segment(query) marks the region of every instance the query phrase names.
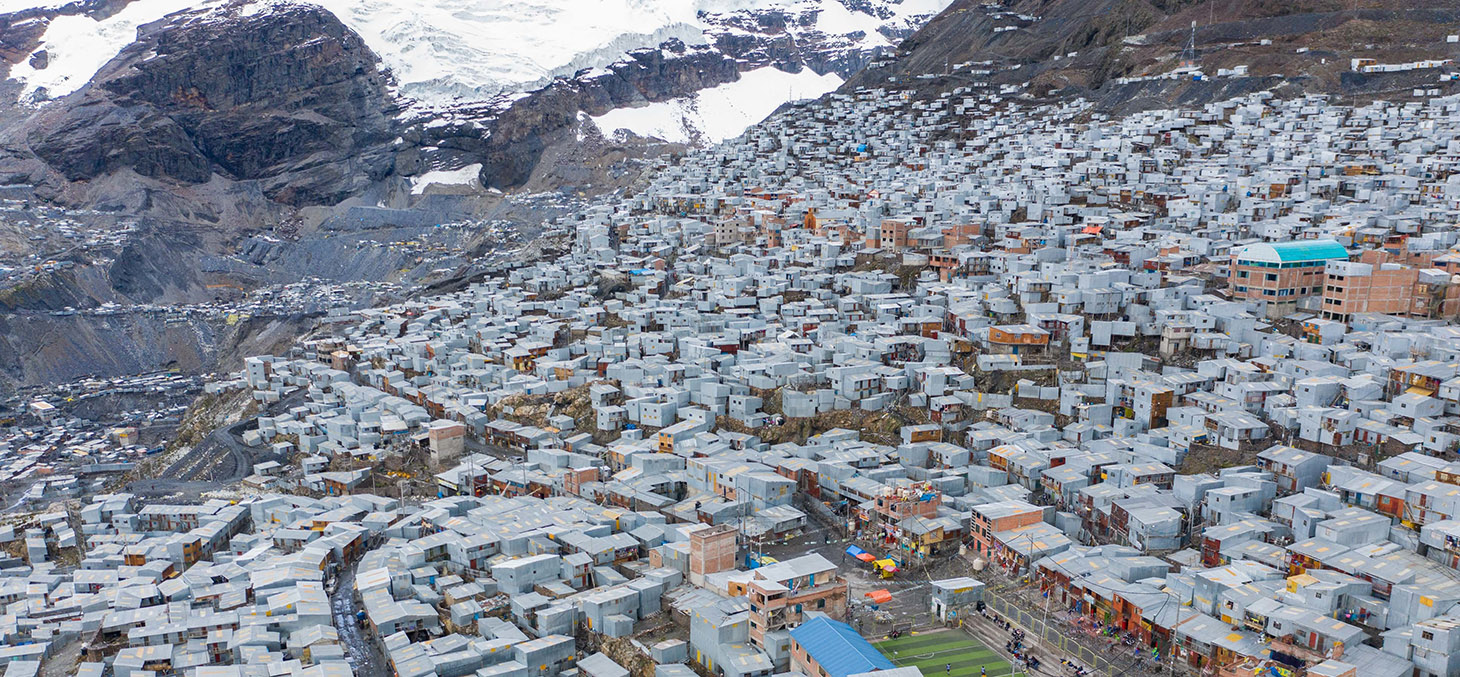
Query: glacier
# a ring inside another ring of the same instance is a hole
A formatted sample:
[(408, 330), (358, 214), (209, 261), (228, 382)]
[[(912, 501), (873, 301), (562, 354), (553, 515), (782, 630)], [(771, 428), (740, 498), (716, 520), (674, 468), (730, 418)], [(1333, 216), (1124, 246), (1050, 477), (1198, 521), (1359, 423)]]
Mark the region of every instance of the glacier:
[[(22, 100), (33, 101), (39, 98), (57, 98), (71, 93), (85, 85), (103, 65), (136, 39), (136, 31), (142, 25), (156, 21), (172, 13), (209, 6), (200, 4), (194, 0), (135, 0), (118, 12), (100, 21), (86, 15), (65, 15), (54, 18), (48, 24), (40, 46), (32, 53), (44, 51), (47, 57), (45, 69), (33, 66), (34, 59), (25, 59), (11, 68), (10, 77), (23, 83)], [(5, 0), (8, 4), (1, 6), (9, 11), (20, 11), (19, 0)]]
[[(416, 112), (429, 113), (539, 88), (553, 78), (611, 64), (636, 48), (655, 47), (672, 38), (694, 45), (710, 44), (716, 34), (739, 31), (733, 21), (744, 14), (776, 10), (812, 19), (787, 24), (789, 34), (810, 31), (854, 37), (860, 49), (890, 45), (879, 29), (903, 29), (942, 10), (951, 0), (693, 0), (428, 0), (407, 3), (396, 0), (313, 0), (360, 35), (393, 74), (399, 93)], [(218, 0), (133, 0), (119, 12), (101, 21), (84, 15), (57, 16), (50, 21), (37, 51), (45, 49), (48, 64), (38, 69), (27, 58), (11, 68), (10, 77), (24, 84), (25, 99), (57, 98), (78, 90), (108, 61), (135, 38), (137, 27), (183, 10), (254, 13), (296, 0), (258, 0), (243, 6)], [(4, 12), (58, 4), (44, 0), (0, 0)], [(877, 12), (882, 18), (847, 4)]]
[(739, 80), (702, 90), (692, 96), (630, 108), (620, 108), (592, 118), (595, 125), (608, 136), (626, 131), (642, 137), (692, 145), (710, 145), (738, 136), (749, 127), (764, 119), (785, 102), (817, 97), (838, 87), (844, 81), (835, 74), (818, 75), (807, 68), (793, 75), (770, 66), (741, 73)]

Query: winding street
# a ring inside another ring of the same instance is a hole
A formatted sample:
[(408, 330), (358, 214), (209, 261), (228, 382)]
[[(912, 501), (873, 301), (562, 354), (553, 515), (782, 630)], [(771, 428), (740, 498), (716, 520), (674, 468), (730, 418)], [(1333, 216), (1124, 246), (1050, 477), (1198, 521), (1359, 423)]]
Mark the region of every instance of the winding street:
[[(156, 496), (182, 492), (203, 492), (238, 482), (251, 473), (253, 458), (241, 441), (242, 432), (257, 424), (256, 419), (252, 417), (240, 422), (215, 428), (199, 443), (172, 463), (165, 471), (155, 478), (136, 480), (127, 488), (133, 493), (148, 496)], [(268, 407), (259, 415), (271, 415), (302, 403), (304, 395), (303, 389), (299, 389)]]

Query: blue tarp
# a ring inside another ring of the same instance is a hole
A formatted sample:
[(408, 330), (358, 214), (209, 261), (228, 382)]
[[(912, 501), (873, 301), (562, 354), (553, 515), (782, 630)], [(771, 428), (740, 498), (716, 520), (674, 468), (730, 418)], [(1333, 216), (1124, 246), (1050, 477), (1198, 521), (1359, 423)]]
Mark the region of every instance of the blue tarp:
[(854, 545), (852, 545), (847, 547), (845, 551), (847, 555), (854, 557), (858, 557), (859, 555), (866, 554), (866, 551)]

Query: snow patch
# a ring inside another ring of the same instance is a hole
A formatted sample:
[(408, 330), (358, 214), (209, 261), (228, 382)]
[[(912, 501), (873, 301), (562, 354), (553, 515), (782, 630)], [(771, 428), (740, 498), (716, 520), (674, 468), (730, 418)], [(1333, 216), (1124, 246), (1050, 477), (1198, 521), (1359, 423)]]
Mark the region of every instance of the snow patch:
[(848, 35), (859, 31), (867, 34), (862, 43), (869, 47), (891, 44), (877, 30), (883, 24), (878, 18), (861, 12), (853, 12), (836, 0), (821, 0), (816, 8), (820, 11), (815, 26), (820, 32), (830, 35)]
[[(90, 81), (97, 71), (129, 44), (136, 40), (138, 27), (158, 20), (170, 14), (201, 6), (196, 0), (134, 0), (115, 15), (99, 21), (84, 15), (59, 16), (49, 22), (38, 50), (45, 50), (49, 59), (45, 69), (32, 68), (29, 58), (12, 67), (10, 77), (23, 83), (22, 100), (34, 100), (42, 87), (51, 99), (72, 93)], [(7, 3), (6, 7), (20, 4), (21, 0), (0, 0)]]
[(713, 144), (739, 135), (752, 125), (764, 119), (784, 102), (817, 97), (840, 86), (843, 80), (835, 74), (819, 75), (808, 69), (792, 74), (769, 66), (741, 73), (739, 80), (700, 91), (691, 96), (634, 108), (620, 108), (592, 118), (601, 131), (609, 133), (625, 130), (640, 136), (658, 138), (669, 142)]
[(677, 0), (433, 0), (426, 2), (400, 2), (396, 0), (314, 0), (359, 34), (392, 70), (403, 94), (427, 108), (444, 107), (460, 101), (482, 101), (506, 91), (536, 86), (556, 75), (569, 74), (582, 68), (608, 65), (631, 49), (655, 46), (672, 37), (691, 43), (704, 43), (695, 1)]
[(454, 170), (435, 170), (416, 177), (412, 177), (412, 194), (422, 194), (428, 186), (433, 184), (450, 185), (476, 185), (482, 168), (482, 163), (477, 163)]
[[(596, 75), (634, 49), (656, 48), (671, 37), (693, 46), (710, 45), (717, 34), (745, 32), (733, 26), (731, 18), (744, 11), (780, 10), (801, 15), (816, 12), (812, 26), (792, 25), (789, 32), (814, 31), (833, 36), (863, 33), (854, 46), (868, 48), (888, 46), (879, 27), (905, 28), (912, 19), (940, 12), (951, 0), (867, 0), (877, 11), (891, 14), (883, 21), (848, 0), (490, 0), (254, 0), (221, 10), (251, 17), (296, 2), (313, 2), (333, 14), (365, 41), (392, 73), (400, 94), (415, 103), (407, 114), (430, 115), (460, 104), (509, 103), (512, 97), (588, 67)], [(51, 98), (75, 92), (136, 36), (137, 27), (181, 10), (224, 6), (225, 0), (134, 0), (119, 13), (100, 22), (84, 16), (60, 16), (51, 21), (41, 41), (51, 65), (37, 71), (25, 60), (11, 68), (11, 77), (24, 83), (24, 96), (31, 101), (42, 87)], [(58, 5), (66, 0), (0, 0), (0, 13)]]

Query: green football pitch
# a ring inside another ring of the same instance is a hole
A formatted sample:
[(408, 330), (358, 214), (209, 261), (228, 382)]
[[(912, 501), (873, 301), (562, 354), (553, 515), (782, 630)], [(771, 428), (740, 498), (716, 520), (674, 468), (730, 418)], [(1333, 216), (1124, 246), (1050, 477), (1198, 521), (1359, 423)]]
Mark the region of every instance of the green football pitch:
[[(959, 631), (944, 630), (907, 636), (875, 643), (875, 647), (898, 667), (915, 666), (927, 677), (978, 677), (986, 667), (988, 677), (1005, 677), (1011, 674), (1009, 663), (974, 639)], [(1023, 673), (1015, 673), (1019, 677), (1023, 677)], [(951, 672), (945, 669), (951, 665)]]

